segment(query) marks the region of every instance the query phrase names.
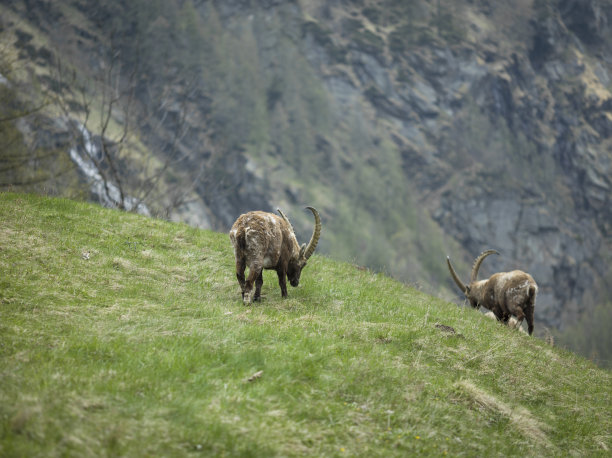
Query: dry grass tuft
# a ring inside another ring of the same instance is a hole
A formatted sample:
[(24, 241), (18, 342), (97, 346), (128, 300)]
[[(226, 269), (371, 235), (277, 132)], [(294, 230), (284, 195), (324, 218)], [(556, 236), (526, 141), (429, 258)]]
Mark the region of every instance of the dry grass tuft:
[(461, 393), (467, 396), (468, 400), (480, 408), (507, 418), (512, 426), (525, 437), (540, 444), (550, 448), (551, 444), (543, 430), (546, 427), (534, 418), (528, 410), (522, 407), (511, 407), (501, 401), (494, 396), (486, 392), (467, 380), (463, 380), (455, 384)]
[(133, 265), (131, 261), (127, 259), (119, 257), (115, 257), (113, 260), (113, 267), (116, 269), (121, 269), (126, 271), (130, 271), (133, 270)]

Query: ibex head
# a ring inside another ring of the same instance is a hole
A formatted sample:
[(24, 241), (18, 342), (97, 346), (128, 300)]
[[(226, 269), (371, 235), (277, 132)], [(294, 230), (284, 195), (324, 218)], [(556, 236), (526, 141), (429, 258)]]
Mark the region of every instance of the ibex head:
[[(290, 258), (287, 267), (287, 277), (291, 286), (296, 287), (299, 285), (300, 277), (302, 269), (306, 266), (308, 260), (315, 250), (319, 240), (321, 231), (321, 223), (319, 213), (315, 208), (308, 206), (307, 208), (312, 212), (315, 219), (315, 225), (313, 233), (308, 244), (302, 244), (299, 250), (294, 250), (294, 256)], [(296, 235), (289, 220), (281, 210), (277, 209), (278, 212), (290, 227), (294, 235)]]

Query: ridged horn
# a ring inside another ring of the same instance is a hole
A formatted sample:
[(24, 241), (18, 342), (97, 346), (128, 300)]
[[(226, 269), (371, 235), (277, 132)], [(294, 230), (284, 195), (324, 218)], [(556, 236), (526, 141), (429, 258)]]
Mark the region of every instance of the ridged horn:
[(491, 249), (483, 252), (475, 259), (473, 266), (470, 281), (470, 283), (476, 282), (478, 273), (481, 264), (486, 257), (492, 254), (495, 254), (500, 255), (498, 254), (500, 253), (495, 250)]
[(467, 286), (463, 284), (459, 278), (458, 277), (454, 269), (451, 264), (449, 256), (447, 256), (447, 264), (452, 277), (455, 282), (460, 289), (465, 294), (467, 290)]
[(286, 216), (281, 210), (280, 208), (277, 208), (277, 211), (283, 219), (288, 225), (293, 233), (295, 234), (295, 232), (292, 225), (289, 220)]
[(310, 206), (305, 207), (310, 210), (313, 214), (315, 219), (315, 227), (311, 238), (305, 250), (305, 254), (304, 255), (305, 259), (309, 259), (312, 254), (315, 250), (319, 240), (321, 231), (321, 223), (319, 214), (317, 210)]

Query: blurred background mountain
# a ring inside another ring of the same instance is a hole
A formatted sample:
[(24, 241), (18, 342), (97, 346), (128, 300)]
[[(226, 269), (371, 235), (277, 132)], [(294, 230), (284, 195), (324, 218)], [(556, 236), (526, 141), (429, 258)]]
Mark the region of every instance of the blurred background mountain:
[(473, 260), (483, 249), (496, 248), (503, 256), (488, 258), (480, 276), (517, 268), (531, 272), (540, 287), (536, 310), (536, 334), (548, 335), (603, 364), (612, 365), (612, 251), (612, 0), (427, 0), (98, 0), (4, 0), (0, 5), (0, 189), (39, 192), (82, 199), (226, 232), (239, 213), (254, 209), (287, 211), (302, 241), (310, 234), (312, 223), (304, 205), (318, 207), (324, 222), (319, 252), (382, 272), (451, 301), (463, 302), (447, 271), (445, 257), (449, 254), (466, 281)]

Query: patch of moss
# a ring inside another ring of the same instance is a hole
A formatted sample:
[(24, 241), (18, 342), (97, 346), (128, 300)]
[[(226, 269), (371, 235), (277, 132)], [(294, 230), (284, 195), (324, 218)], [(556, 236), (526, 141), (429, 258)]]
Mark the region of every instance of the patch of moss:
[(332, 33), (327, 29), (315, 21), (305, 21), (302, 25), (302, 35), (311, 34), (316, 43), (321, 46), (326, 50), (332, 61), (339, 63), (346, 63), (346, 57), (347, 51), (342, 47), (335, 44), (332, 38)]
[(385, 41), (378, 35), (374, 33), (369, 30), (364, 30), (358, 32), (354, 34), (354, 41), (359, 47), (363, 49), (367, 52), (371, 54), (383, 54), (385, 46)]
[(372, 22), (372, 23), (376, 24), (380, 24), (381, 22), (381, 12), (379, 8), (375, 8), (375, 7), (370, 6), (368, 7), (367, 7), (362, 10), (362, 14)]

